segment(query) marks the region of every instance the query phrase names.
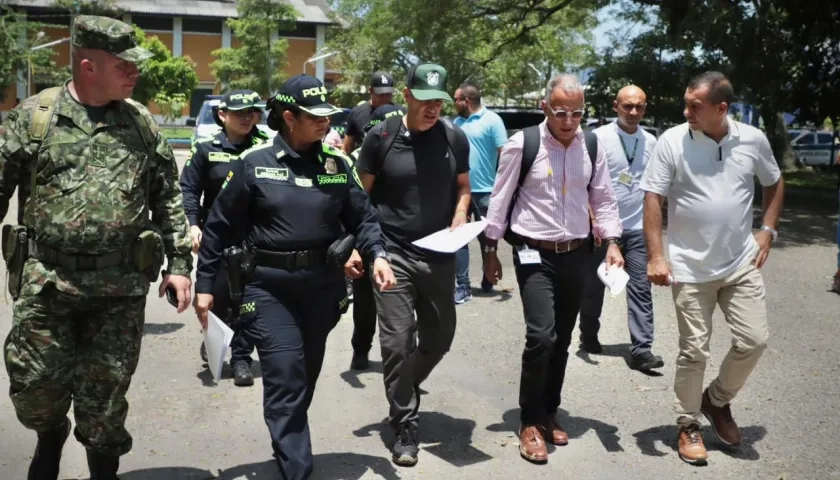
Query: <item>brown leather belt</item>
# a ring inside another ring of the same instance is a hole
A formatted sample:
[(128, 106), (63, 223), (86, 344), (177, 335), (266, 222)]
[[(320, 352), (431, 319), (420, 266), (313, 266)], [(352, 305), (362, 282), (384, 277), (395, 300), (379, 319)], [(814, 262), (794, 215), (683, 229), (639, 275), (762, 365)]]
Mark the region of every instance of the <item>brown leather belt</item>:
[(584, 245), (587, 239), (575, 239), (568, 241), (560, 241), (558, 242), (532, 239), (523, 237), (525, 243), (531, 247), (555, 252), (556, 253), (563, 253), (570, 252), (579, 248)]

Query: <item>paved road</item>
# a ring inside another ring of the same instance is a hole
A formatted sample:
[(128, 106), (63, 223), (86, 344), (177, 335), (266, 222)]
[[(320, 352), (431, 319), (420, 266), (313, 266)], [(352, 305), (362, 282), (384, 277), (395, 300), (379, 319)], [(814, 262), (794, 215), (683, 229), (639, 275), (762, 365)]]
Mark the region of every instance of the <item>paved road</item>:
[[(681, 463), (676, 453), (672, 384), (678, 336), (669, 291), (656, 288), (654, 297), (657, 326), (655, 350), (667, 360), (661, 376), (649, 376), (628, 370), (625, 302), (621, 297), (606, 301), (602, 341), (608, 346), (604, 355), (592, 356), (573, 351), (569, 364), (563, 409), (571, 444), (552, 453), (546, 466), (534, 466), (519, 458), (516, 440), (519, 368), (524, 329), (508, 251), (503, 252), (503, 263), (508, 267), (500, 291), (458, 307), (459, 327), (452, 350), (424, 386), (429, 393), (422, 398), (420, 464), (411, 470), (393, 466), (385, 442), (391, 441), (382, 424), (387, 412), (377, 352), (370, 372), (350, 372), (352, 320), (347, 314), (331, 334), (324, 369), (310, 414), (316, 465), (315, 479), (509, 479), (518, 478), (637, 479), (667, 478), (768, 479), (840, 479), (835, 447), (840, 438), (837, 338), (840, 333), (840, 296), (827, 292), (836, 252), (832, 244), (836, 213), (797, 208), (786, 212), (780, 242), (765, 269), (772, 338), (770, 347), (732, 410), (745, 434), (745, 445), (736, 451), (725, 450), (705, 428), (711, 463), (702, 469)], [(178, 315), (153, 293), (149, 299), (142, 359), (129, 394), (130, 407), (128, 427), (135, 437), (134, 450), (122, 459), (122, 480), (229, 479), (271, 479), (275, 477), (267, 431), (261, 416), (261, 387), (236, 388), (229, 379), (214, 385), (198, 358), (199, 328), (191, 312)], [(35, 435), (19, 426), (6, 394), (0, 397), (0, 479), (23, 479), (34, 447)], [(65, 449), (61, 479), (87, 478), (83, 449), (72, 438)], [(728, 333), (719, 313), (712, 343), (711, 376), (728, 348)], [(12, 322), (9, 304), (0, 306), (0, 334), (5, 336)], [(471, 269), (474, 285), (479, 279), (478, 249), (473, 248)], [(0, 390), (7, 391), (8, 381), (4, 371), (0, 372)]]

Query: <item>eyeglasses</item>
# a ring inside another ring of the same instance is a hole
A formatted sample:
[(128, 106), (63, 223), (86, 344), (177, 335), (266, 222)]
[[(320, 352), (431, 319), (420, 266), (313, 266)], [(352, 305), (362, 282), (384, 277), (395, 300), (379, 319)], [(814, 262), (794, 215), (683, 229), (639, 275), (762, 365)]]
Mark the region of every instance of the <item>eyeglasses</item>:
[(621, 109), (627, 112), (631, 112), (634, 108), (638, 111), (642, 111), (646, 109), (646, 104), (634, 104), (624, 103), (626, 104), (621, 104), (619, 105)]
[(584, 110), (581, 109), (572, 111), (569, 111), (562, 109), (553, 110), (549, 105), (547, 108), (551, 111), (554, 117), (559, 120), (564, 120), (568, 118), (575, 120), (580, 120), (584, 114)]

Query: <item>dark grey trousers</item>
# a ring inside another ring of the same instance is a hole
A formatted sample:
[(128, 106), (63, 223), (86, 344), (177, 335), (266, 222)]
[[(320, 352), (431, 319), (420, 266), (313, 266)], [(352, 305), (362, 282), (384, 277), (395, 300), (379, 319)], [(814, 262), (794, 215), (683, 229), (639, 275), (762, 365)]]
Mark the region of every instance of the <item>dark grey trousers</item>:
[[(627, 318), (631, 342), (630, 351), (634, 356), (650, 350), (654, 339), (654, 324), (651, 289), (651, 285), (647, 278), (647, 254), (642, 230), (624, 231), (621, 240), (621, 248), (625, 261), (625, 269), (630, 277), (626, 289), (628, 313)], [(597, 338), (600, 327), (600, 317), (602, 310), (605, 287), (596, 274), (596, 268), (605, 259), (606, 249), (604, 245), (595, 249), (590, 266), (586, 270), (586, 274), (581, 302), (580, 323), (581, 339)]]
[(449, 350), (455, 334), (456, 322), (455, 306), (452, 300), (454, 293), (455, 267), (454, 260), (442, 263), (427, 263), (409, 258), (400, 252), (391, 251), (391, 266), (397, 282), (392, 289), (382, 292), (374, 288), (379, 324), (379, 331), (383, 365), (383, 376), (387, 398), (390, 406), (389, 421), (395, 429), (401, 424), (417, 424), (418, 419), (419, 397), (415, 387), (420, 385)]

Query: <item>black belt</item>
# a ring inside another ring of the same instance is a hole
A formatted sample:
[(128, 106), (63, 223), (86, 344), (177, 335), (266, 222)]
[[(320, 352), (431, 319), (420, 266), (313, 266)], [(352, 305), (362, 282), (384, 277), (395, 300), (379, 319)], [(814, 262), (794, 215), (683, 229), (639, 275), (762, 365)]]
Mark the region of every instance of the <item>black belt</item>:
[(133, 260), (131, 246), (122, 251), (111, 252), (99, 255), (69, 254), (60, 251), (43, 245), (29, 239), (29, 256), (38, 260), (44, 263), (60, 266), (69, 270), (78, 271), (93, 271), (123, 265), (131, 264)]
[(257, 266), (263, 266), (273, 268), (290, 270), (325, 265), (326, 263), (326, 249), (317, 249), (298, 251), (272, 251), (255, 249), (255, 262)]

